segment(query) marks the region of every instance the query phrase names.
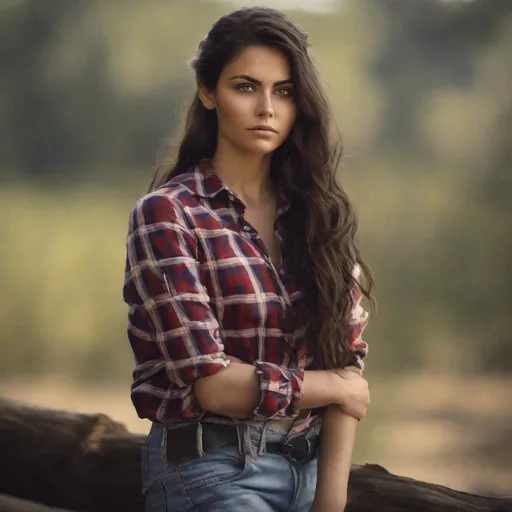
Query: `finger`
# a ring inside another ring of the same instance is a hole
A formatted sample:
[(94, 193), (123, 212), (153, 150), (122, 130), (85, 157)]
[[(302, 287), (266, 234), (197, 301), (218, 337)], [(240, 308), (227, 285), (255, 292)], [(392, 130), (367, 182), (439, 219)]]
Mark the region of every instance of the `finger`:
[(350, 416), (358, 421), (360, 421), (364, 416), (364, 415), (348, 410), (344, 410), (345, 414), (346, 414), (349, 416)]
[(355, 410), (354, 410), (343, 405), (338, 405), (339, 409), (346, 414), (359, 421), (364, 417)]
[(363, 372), (364, 371), (360, 368), (355, 366), (349, 366), (345, 368), (348, 371), (352, 371), (350, 372), (356, 373), (361, 376), (362, 376)]

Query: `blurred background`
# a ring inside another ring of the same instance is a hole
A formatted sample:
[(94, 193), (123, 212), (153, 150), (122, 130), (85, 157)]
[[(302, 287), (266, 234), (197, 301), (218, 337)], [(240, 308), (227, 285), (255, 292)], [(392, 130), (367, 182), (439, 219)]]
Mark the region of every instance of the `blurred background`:
[[(294, 1), (258, 2), (282, 8), (309, 33), (314, 56), (344, 135), (346, 151), (341, 177), (360, 214), (360, 245), (376, 276), (379, 307), (365, 336), (371, 347), (366, 373), (371, 385), (373, 406), (360, 426), (354, 462), (380, 464), (395, 473), (481, 494), (512, 494), (512, 358), (510, 296), (512, 285), (512, 2), (508, 0), (441, 1), (427, 0), (301, 0), (299, 9)], [(247, 2), (198, 1), (6, 0), (0, 1), (0, 199), (1, 205), (0, 394), (42, 406), (106, 413), (138, 432), (147, 432), (149, 423), (138, 419), (128, 398), (133, 360), (125, 332), (127, 310), (121, 296), (128, 214), (149, 184), (157, 152), (177, 128), (183, 107), (195, 87), (188, 63), (209, 27), (219, 16)]]

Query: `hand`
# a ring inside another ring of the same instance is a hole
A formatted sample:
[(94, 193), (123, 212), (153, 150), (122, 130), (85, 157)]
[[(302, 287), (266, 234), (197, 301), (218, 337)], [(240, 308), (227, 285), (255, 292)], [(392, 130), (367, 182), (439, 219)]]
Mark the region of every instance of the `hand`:
[(332, 370), (338, 375), (339, 398), (338, 402), (344, 412), (358, 420), (360, 420), (366, 416), (367, 408), (370, 403), (370, 396), (368, 382), (362, 376), (362, 370), (354, 366), (350, 366), (345, 368)]

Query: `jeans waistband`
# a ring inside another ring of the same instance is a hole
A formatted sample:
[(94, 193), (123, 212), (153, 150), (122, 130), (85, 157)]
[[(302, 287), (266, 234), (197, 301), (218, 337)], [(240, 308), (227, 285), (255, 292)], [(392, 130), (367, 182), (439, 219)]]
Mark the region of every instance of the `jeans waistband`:
[[(254, 457), (263, 455), (266, 451), (266, 443), (276, 442), (281, 443), (288, 442), (297, 437), (305, 437), (310, 439), (316, 437), (319, 433), (320, 428), (318, 427), (292, 437), (288, 432), (269, 428), (265, 423), (243, 423), (230, 425), (238, 431), (238, 446), (240, 453)], [(153, 423), (150, 432), (150, 436), (157, 435), (163, 435), (165, 430), (172, 430), (181, 428), (195, 424), (199, 428), (205, 428), (209, 424), (216, 424), (213, 422), (184, 422), (171, 424)]]

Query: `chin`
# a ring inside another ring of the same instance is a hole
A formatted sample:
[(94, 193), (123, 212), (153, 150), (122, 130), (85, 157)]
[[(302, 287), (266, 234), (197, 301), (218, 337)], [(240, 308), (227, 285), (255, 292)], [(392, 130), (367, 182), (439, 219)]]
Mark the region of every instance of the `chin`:
[(248, 152), (261, 155), (263, 156), (271, 153), (275, 151), (279, 147), (274, 143), (271, 144), (266, 141), (258, 141), (251, 144), (244, 145), (244, 149)]

